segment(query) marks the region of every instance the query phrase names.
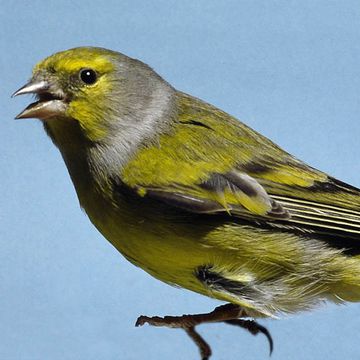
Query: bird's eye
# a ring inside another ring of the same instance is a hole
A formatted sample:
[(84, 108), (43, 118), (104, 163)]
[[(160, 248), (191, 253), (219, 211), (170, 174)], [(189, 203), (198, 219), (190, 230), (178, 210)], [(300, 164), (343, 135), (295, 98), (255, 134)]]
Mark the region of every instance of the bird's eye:
[(80, 70), (79, 76), (82, 82), (83, 82), (88, 85), (90, 85), (94, 84), (97, 80), (97, 75), (95, 71), (91, 69), (88, 68)]

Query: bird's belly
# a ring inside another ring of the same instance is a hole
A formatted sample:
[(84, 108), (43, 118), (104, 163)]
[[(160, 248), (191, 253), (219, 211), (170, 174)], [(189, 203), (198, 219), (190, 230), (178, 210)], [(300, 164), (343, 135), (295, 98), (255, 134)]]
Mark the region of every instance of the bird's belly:
[(215, 257), (220, 257), (222, 251), (206, 244), (199, 238), (194, 237), (190, 229), (185, 228), (185, 224), (167, 223), (155, 216), (142, 216), (137, 212), (135, 213), (125, 207), (109, 210), (111, 207), (96, 208), (84, 208), (91, 221), (106, 239), (128, 260), (135, 265), (141, 268), (156, 278), (164, 282), (208, 295), (208, 291), (195, 275), (196, 269), (212, 262)]
[[(344, 256), (316, 240), (285, 232), (273, 230), (266, 230), (258, 226), (246, 224), (240, 221), (232, 222), (219, 220), (215, 217), (202, 217), (189, 214), (185, 216), (174, 216), (154, 208), (149, 209), (144, 206), (130, 206), (126, 203), (118, 203), (116, 208), (98, 198), (94, 206), (83, 206), (92, 222), (111, 244), (132, 263), (164, 282), (186, 288), (205, 295), (232, 302), (253, 310), (254, 314), (271, 315), (281, 312), (290, 312), (309, 308), (327, 299), (343, 298), (354, 301), (360, 301), (360, 262)], [(210, 269), (208, 278), (204, 275), (199, 276), (201, 269)], [(357, 276), (353, 275), (355, 264)]]

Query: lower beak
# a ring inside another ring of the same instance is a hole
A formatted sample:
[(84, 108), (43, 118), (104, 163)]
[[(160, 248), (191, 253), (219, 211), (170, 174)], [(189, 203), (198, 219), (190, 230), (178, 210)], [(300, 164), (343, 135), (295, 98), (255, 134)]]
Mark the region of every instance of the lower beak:
[[(39, 100), (31, 104), (15, 117), (15, 119), (36, 118), (44, 120), (61, 115), (63, 115), (67, 108), (67, 104), (65, 102), (63, 97), (59, 96), (55, 96), (55, 91), (53, 91), (52, 86), (47, 81), (43, 80), (39, 81), (33, 80), (28, 83), (15, 92), (12, 97), (25, 94), (34, 94), (39, 96)], [(60, 93), (57, 90), (56, 94)]]

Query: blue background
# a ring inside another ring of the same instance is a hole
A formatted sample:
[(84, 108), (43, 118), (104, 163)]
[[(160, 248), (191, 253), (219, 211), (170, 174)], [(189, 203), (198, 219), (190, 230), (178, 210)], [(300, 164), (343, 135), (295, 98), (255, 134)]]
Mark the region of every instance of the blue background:
[[(356, 1), (208, 1), (98, 1), (2, 1), (0, 10), (0, 99), (1, 103), (0, 150), (0, 360), (26, 360), (35, 359), (107, 359), (198, 359), (197, 350), (182, 331), (148, 327), (134, 328), (134, 322), (139, 314), (177, 314), (208, 311), (219, 304), (213, 300), (163, 284), (126, 262), (94, 228), (79, 207), (75, 193), (60, 155), (45, 134), (38, 120), (12, 120), (30, 101), (29, 97), (10, 99), (10, 94), (26, 82), (36, 61), (57, 51), (81, 45), (95, 45), (117, 50), (147, 62), (177, 88), (202, 98), (236, 116), (306, 162), (360, 188), (359, 102), (360, 76), (360, 3)], [(272, 359), (359, 359), (360, 304), (341, 306), (330, 305), (318, 311), (277, 320), (262, 321), (271, 331), (275, 341), (275, 350)], [(199, 330), (212, 345), (215, 359), (268, 359), (268, 347), (264, 336), (253, 337), (240, 329), (224, 325), (206, 325)]]

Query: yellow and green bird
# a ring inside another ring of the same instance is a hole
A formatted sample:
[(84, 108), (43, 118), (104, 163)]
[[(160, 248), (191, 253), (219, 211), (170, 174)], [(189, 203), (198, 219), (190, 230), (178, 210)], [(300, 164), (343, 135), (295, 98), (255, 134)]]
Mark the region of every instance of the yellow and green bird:
[(203, 360), (211, 357), (210, 347), (195, 330), (196, 325), (206, 322), (223, 322), (244, 327), (254, 334), (261, 332), (267, 336), (272, 347), (271, 337), (265, 328), (253, 321), (241, 319), (245, 317), (268, 317), (310, 309), (327, 300), (338, 302), (360, 300), (360, 190), (311, 167), (298, 160), (261, 135), (226, 113), (203, 101), (176, 90), (147, 65), (117, 52), (95, 47), (80, 47), (54, 54), (36, 65), (31, 80), (13, 95), (36, 94), (37, 101), (28, 106), (17, 118), (40, 118), (48, 134), (61, 153), (73, 182), (81, 205), (95, 226), (113, 246), (131, 262), (160, 280), (227, 302), (210, 313), (175, 317), (140, 317), (136, 323), (183, 328), (199, 347)]

